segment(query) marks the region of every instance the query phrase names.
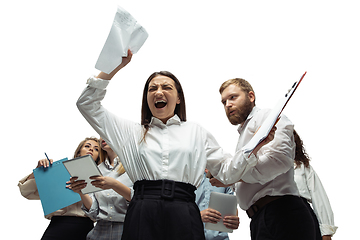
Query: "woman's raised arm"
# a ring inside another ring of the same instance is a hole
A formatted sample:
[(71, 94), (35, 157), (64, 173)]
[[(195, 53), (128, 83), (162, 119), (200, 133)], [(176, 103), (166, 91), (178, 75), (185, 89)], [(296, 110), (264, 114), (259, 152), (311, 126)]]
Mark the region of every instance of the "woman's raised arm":
[(98, 76), (96, 77), (105, 80), (111, 80), (114, 75), (121, 69), (127, 65), (131, 60), (132, 56), (132, 54), (130, 50), (128, 50), (128, 56), (122, 58), (122, 63), (117, 67), (109, 74), (103, 73), (105, 72), (100, 72)]

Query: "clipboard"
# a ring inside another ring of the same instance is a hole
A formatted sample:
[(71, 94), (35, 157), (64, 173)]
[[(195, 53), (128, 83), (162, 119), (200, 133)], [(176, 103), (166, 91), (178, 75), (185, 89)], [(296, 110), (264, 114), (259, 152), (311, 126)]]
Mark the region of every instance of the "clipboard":
[[(235, 195), (228, 194), (216, 192), (211, 192), (210, 196), (209, 205), (208, 207), (216, 210), (220, 212), (222, 216), (236, 215), (237, 211), (237, 200)], [(223, 220), (222, 219), (217, 223), (215, 224), (208, 222), (205, 223), (205, 228), (210, 230), (233, 233), (233, 230), (228, 228), (223, 224)]]
[(33, 170), (34, 175), (44, 214), (45, 216), (58, 210), (62, 208), (66, 207), (82, 200), (79, 195), (71, 190), (66, 188), (66, 182), (70, 180), (70, 175), (61, 162), (68, 160), (65, 158), (60, 160), (53, 162), (48, 168), (40, 167)]
[[(308, 72), (305, 72), (300, 79), (300, 80), (295, 82), (292, 86), (290, 90), (281, 98), (260, 127), (256, 132), (252, 138), (243, 148), (244, 153), (252, 153), (252, 152), (256, 147), (259, 144), (267, 137), (271, 130), (276, 124), (279, 119), (281, 114), (288, 102), (303, 79), (305, 75)], [(252, 154), (249, 154), (249, 158), (250, 156)]]
[(90, 177), (95, 176), (102, 176), (102, 175), (91, 155), (87, 155), (69, 160), (63, 161), (63, 164), (68, 172), (71, 176), (72, 177), (78, 177), (78, 180), (85, 180), (87, 184), (87, 186), (83, 189), (80, 191), (84, 194), (86, 194), (103, 190), (103, 189), (96, 187), (91, 184), (92, 179), (91, 181)]

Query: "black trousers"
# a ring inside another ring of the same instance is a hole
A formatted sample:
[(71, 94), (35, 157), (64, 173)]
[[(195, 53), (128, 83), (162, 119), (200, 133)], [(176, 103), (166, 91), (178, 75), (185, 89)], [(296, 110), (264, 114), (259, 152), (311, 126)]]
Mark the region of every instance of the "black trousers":
[(135, 194), (129, 205), (125, 219), (122, 240), (204, 240), (204, 229), (199, 210), (195, 202), (195, 196), (194, 192), (196, 188), (190, 184), (165, 180), (150, 181), (145, 180), (135, 182), (134, 186)]
[(251, 240), (317, 240), (322, 238), (319, 235), (319, 227), (318, 222), (315, 223), (311, 212), (300, 197), (294, 196), (284, 196), (266, 205), (253, 216), (250, 224), (251, 236)]
[(316, 232), (316, 239), (318, 240), (322, 240), (322, 237), (320, 229), (320, 225), (316, 215), (313, 209), (310, 205), (308, 201), (304, 198), (302, 198), (302, 199), (304, 203), (307, 207), (310, 212), (314, 222), (316, 226), (317, 226), (315, 230)]
[(86, 217), (64, 216), (53, 216), (48, 226), (41, 239), (42, 240), (82, 240), (80, 239), (86, 240), (86, 237), (89, 231), (91, 231), (94, 226), (93, 221)]

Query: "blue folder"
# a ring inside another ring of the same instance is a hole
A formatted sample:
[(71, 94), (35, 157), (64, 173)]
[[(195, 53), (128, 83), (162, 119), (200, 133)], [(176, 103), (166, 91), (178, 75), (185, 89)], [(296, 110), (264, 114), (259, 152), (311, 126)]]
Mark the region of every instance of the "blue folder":
[(70, 175), (62, 163), (62, 161), (68, 160), (65, 158), (52, 163), (48, 168), (40, 167), (33, 170), (38, 191), (45, 216), (60, 209), (68, 206), (77, 202), (81, 200), (80, 196), (76, 193), (71, 190), (66, 188), (66, 182), (70, 180)]

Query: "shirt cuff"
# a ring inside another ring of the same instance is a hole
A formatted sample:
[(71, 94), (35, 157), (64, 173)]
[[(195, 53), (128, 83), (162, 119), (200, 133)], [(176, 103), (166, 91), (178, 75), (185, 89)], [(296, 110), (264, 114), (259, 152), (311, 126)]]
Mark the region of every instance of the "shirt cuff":
[(257, 164), (258, 160), (257, 156), (255, 154), (251, 153), (243, 153), (244, 157), (245, 158), (247, 162), (249, 167), (253, 167)]
[(91, 76), (93, 77), (88, 78), (87, 83), (89, 87), (91, 87), (99, 89), (106, 89), (106, 88), (110, 82), (109, 80), (105, 80), (98, 78), (95, 77), (95, 76)]
[(320, 224), (320, 228), (321, 234), (322, 236), (326, 235), (330, 235), (333, 236), (335, 233), (338, 227), (330, 225), (324, 224)]
[(81, 209), (84, 211), (85, 215), (89, 217), (94, 220), (96, 220), (97, 214), (98, 216), (99, 207), (98, 203), (96, 199), (93, 195), (94, 194), (90, 195), (90, 196), (92, 200), (92, 204), (90, 208), (91, 209), (87, 209), (84, 205), (84, 204), (81, 205)]

